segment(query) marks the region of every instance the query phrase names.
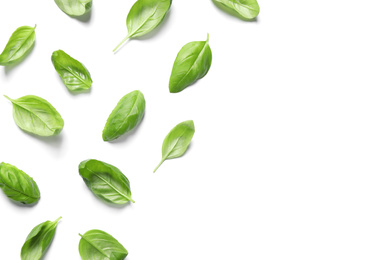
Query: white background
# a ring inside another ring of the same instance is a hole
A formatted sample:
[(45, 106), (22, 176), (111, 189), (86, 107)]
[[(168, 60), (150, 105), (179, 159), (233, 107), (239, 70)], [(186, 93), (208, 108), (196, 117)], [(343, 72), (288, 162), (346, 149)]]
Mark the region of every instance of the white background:
[[(138, 260), (167, 259), (173, 260), (226, 259), (271, 260), (390, 259), (390, 227), (390, 35), (390, 2), (386, 0), (331, 0), (327, 1), (289, 0), (260, 1), (261, 11), (257, 22), (244, 22), (219, 10), (210, 0), (174, 0), (171, 10), (162, 25), (149, 36), (129, 41), (117, 54), (111, 52), (127, 33), (125, 19), (135, 0), (94, 1), (90, 20), (84, 22), (68, 17), (51, 1), (0, 1), (0, 50), (18, 26), (37, 24), (35, 46), (31, 54), (15, 68), (0, 68), (0, 93), (16, 98), (29, 94), (41, 96), (53, 104), (65, 120), (64, 131), (56, 138), (38, 138), (22, 132), (13, 121), (11, 103), (0, 97), (0, 160), (15, 165), (33, 177), (39, 185), (43, 197), (35, 207), (18, 207), (0, 193), (0, 241), (1, 259), (19, 259), (20, 250), (29, 231), (39, 223), (62, 216), (55, 238), (45, 259), (80, 259), (78, 252), (79, 234), (95, 228), (104, 230), (119, 240), (129, 251), (128, 259)], [(88, 190), (78, 173), (78, 163), (89, 158), (99, 159), (116, 166), (128, 176), (135, 203), (122, 208), (110, 207), (100, 201)], [(208, 32), (214, 59), (208, 75), (181, 93), (169, 94), (168, 87), (170, 72), (177, 53), (186, 42), (205, 39)], [(106, 119), (121, 97), (136, 89), (142, 90), (146, 99), (146, 116), (136, 131), (115, 143), (103, 143), (101, 135)], [(91, 93), (74, 95), (68, 92), (51, 64), (51, 53), (59, 48), (87, 65), (94, 81)], [(151, 172), (161, 159), (161, 144), (166, 134), (178, 123), (189, 119), (195, 120), (196, 132), (190, 148), (182, 158), (166, 161), (156, 173)]]

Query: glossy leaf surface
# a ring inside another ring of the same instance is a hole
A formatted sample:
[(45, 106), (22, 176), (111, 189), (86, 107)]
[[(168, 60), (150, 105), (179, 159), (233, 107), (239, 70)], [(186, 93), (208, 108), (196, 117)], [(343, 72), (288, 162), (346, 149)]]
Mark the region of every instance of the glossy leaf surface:
[(235, 12), (240, 16), (243, 18), (248, 19), (253, 19), (258, 16), (259, 12), (260, 12), (260, 8), (258, 4), (257, 0), (213, 0), (216, 2)]
[(0, 165), (0, 187), (9, 199), (24, 204), (31, 204), (35, 203), (39, 200), (40, 196), (40, 192), (38, 187), (35, 181), (28, 175), (14, 166), (3, 162)]
[(134, 3), (127, 17), (126, 21), (128, 30), (128, 34), (122, 41), (114, 50), (114, 53), (127, 39), (142, 36), (150, 32), (158, 26), (163, 20), (170, 8), (172, 0), (139, 0)]
[(162, 160), (155, 169), (154, 172), (158, 169), (161, 164), (167, 159), (171, 159), (179, 157), (183, 155), (186, 151), (192, 139), (195, 132), (194, 122), (192, 120), (188, 120), (178, 124), (171, 130), (165, 138), (163, 142), (162, 151)]
[(51, 59), (53, 64), (55, 68), (62, 80), (65, 85), (70, 91), (75, 92), (88, 90), (91, 86), (93, 81), (92, 80), (89, 72), (84, 65), (61, 50), (53, 52)]
[(80, 234), (81, 238), (79, 244), (79, 252), (82, 260), (121, 260), (125, 259), (128, 254), (128, 251), (113, 237), (109, 234), (103, 231), (99, 230), (91, 230), (82, 235)]
[(36, 96), (28, 95), (14, 100), (6, 96), (5, 97), (11, 101), (13, 105), (13, 115), (15, 123), (23, 130), (27, 132), (41, 136), (51, 136), (59, 134), (63, 128), (64, 122), (61, 116), (53, 106), (46, 100)]
[(116, 139), (122, 135), (130, 131), (136, 127), (140, 122), (144, 116), (145, 108), (145, 100), (143, 95), (141, 91), (136, 90), (126, 95), (119, 101), (117, 105), (112, 112), (107, 120), (106, 124), (103, 131), (103, 141), (111, 141)]
[(210, 68), (212, 60), (212, 54), (211, 49), (209, 45), (209, 40), (208, 36), (206, 41), (197, 41), (191, 42), (182, 47), (177, 56), (174, 63), (169, 83), (169, 89), (171, 93), (176, 93), (181, 91), (195, 82), (199, 79), (203, 78), (208, 72)]
[(96, 196), (109, 203), (119, 205), (128, 203), (130, 201), (134, 203), (131, 197), (130, 183), (126, 176), (116, 167), (107, 163), (101, 161), (90, 159), (92, 160), (86, 160), (80, 163), (79, 168), (79, 172), (84, 181), (88, 187)]
[(80, 16), (85, 14), (86, 13), (91, 9), (92, 5), (92, 0), (55, 0), (55, 2), (60, 9), (65, 13), (71, 16)]
[(54, 237), (58, 222), (61, 218), (61, 217), (53, 222), (49, 221), (44, 222), (35, 227), (29, 234), (22, 248), (21, 253), (21, 260), (38, 260), (42, 258), (46, 253)]
[(25, 57), (33, 46), (36, 38), (35, 31), (35, 27), (23, 26), (18, 28), (12, 35), (9, 40), (4, 50), (0, 55), (0, 65), (6, 66), (14, 63), (19, 61)]

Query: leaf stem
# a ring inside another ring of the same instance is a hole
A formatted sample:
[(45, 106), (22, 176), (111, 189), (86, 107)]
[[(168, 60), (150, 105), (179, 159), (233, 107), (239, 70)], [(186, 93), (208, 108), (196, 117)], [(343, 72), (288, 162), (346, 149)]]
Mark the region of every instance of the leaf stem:
[(12, 102), (12, 99), (7, 96), (8, 95), (3, 95), (4, 97), (8, 99), (8, 100)]
[(57, 224), (59, 221), (60, 219), (61, 221), (62, 217), (60, 217), (57, 219), (52, 223)]
[(136, 203), (135, 202), (131, 197), (130, 195), (129, 199), (132, 203)]
[(161, 165), (165, 160), (167, 158), (163, 158), (154, 170), (153, 173), (157, 172), (156, 171)]
[(113, 51), (114, 52), (116, 52), (119, 47), (127, 40), (133, 35), (129, 33), (118, 45), (118, 47), (117, 45)]

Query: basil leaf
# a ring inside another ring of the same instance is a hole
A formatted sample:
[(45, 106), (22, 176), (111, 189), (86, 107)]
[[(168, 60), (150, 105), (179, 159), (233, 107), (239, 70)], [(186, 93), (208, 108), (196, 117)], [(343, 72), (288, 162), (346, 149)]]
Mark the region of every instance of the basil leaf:
[(116, 139), (122, 135), (130, 131), (136, 127), (140, 122), (144, 115), (145, 109), (145, 100), (143, 95), (141, 91), (136, 90), (126, 95), (119, 101), (117, 105), (112, 112), (107, 120), (106, 124), (103, 131), (103, 141), (111, 141)]
[(23, 130), (27, 132), (41, 136), (51, 136), (59, 134), (63, 128), (64, 122), (61, 116), (53, 106), (49, 102), (44, 99), (37, 96), (32, 95), (28, 95), (14, 100), (6, 96), (5, 97), (12, 102), (13, 106), (13, 117), (16, 124)]
[(259, 12), (260, 12), (260, 8), (258, 4), (257, 0), (213, 0), (214, 2), (219, 4), (223, 6), (239, 15), (241, 17), (248, 20), (253, 19), (258, 16)]
[(81, 16), (88, 12), (91, 9), (92, 5), (92, 0), (55, 0), (55, 2), (60, 9), (65, 13), (71, 16)]
[(198, 80), (204, 77), (208, 72), (210, 68), (212, 60), (212, 53), (209, 44), (209, 36), (207, 36), (207, 41), (196, 41), (188, 43), (182, 47), (178, 54), (174, 63), (169, 83), (169, 89), (171, 93), (176, 93), (181, 91)]
[(187, 149), (192, 139), (195, 132), (194, 122), (192, 120), (188, 120), (178, 124), (171, 130), (165, 138), (163, 143), (162, 150), (162, 159), (154, 171), (155, 172), (166, 159), (171, 159), (179, 157), (183, 155)]
[(150, 32), (154, 29), (161, 23), (171, 6), (172, 0), (139, 0), (134, 3), (127, 17), (127, 22), (128, 34), (121, 42), (113, 51), (115, 52), (127, 39), (142, 36)]
[(46, 253), (54, 237), (55, 232), (57, 227), (57, 224), (61, 217), (54, 221), (55, 222), (47, 221), (42, 223), (33, 228), (33, 229), (29, 234), (21, 250), (21, 260), (38, 260), (42, 258)]
[(92, 80), (89, 72), (85, 66), (81, 63), (70, 56), (61, 50), (53, 52), (51, 59), (54, 66), (56, 70), (60, 76), (63, 82), (68, 89), (73, 92), (76, 92), (88, 90), (91, 86), (93, 81)]
[(40, 192), (38, 187), (35, 181), (31, 177), (21, 170), (12, 165), (3, 162), (0, 165), (0, 187), (6, 195), (9, 198), (14, 201), (19, 202), (23, 204), (32, 204), (37, 202), (40, 198)]
[(24, 26), (17, 28), (10, 38), (4, 50), (0, 55), (0, 65), (7, 66), (19, 61), (27, 55), (34, 44), (36, 36), (35, 33), (36, 24), (35, 27)]
[(125, 259), (128, 254), (128, 251), (113, 237), (109, 234), (103, 231), (99, 230), (90, 230), (83, 235), (79, 234), (81, 237), (79, 244), (79, 252), (82, 260), (89, 260), (93, 259), (96, 260), (121, 260)]
[(130, 201), (134, 203), (131, 197), (130, 184), (127, 178), (119, 169), (114, 166), (104, 162), (96, 160), (90, 159), (91, 160), (86, 160), (80, 163), (79, 168), (79, 173), (90, 190), (98, 197), (107, 202), (111, 204), (117, 204), (119, 205), (128, 203)]

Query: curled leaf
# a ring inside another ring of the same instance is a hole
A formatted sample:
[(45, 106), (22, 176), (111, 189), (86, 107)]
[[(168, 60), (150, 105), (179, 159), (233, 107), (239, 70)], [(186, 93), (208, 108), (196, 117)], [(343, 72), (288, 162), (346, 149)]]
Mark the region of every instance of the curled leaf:
[(253, 19), (259, 15), (260, 9), (257, 0), (212, 0), (216, 3), (219, 4), (235, 13), (240, 17), (249, 20)]
[(88, 12), (91, 9), (92, 5), (92, 0), (54, 0), (57, 5), (62, 11), (70, 16), (81, 16)]

